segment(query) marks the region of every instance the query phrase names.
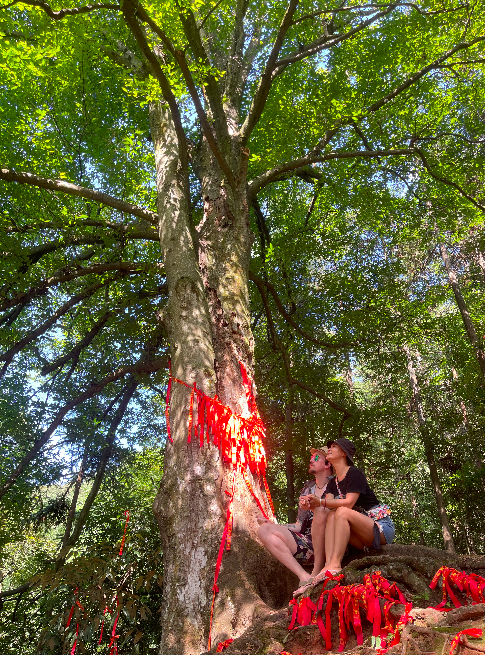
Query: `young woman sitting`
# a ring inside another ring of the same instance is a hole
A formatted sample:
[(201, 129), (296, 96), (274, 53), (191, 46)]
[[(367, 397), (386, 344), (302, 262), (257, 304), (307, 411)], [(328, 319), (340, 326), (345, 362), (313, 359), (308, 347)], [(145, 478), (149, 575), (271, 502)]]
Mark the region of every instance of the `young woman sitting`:
[(325, 551), (326, 559), (324, 567), (313, 580), (314, 585), (326, 578), (327, 572), (335, 575), (341, 571), (343, 558), (348, 544), (360, 549), (371, 546), (379, 550), (382, 544), (390, 543), (394, 540), (395, 529), (388, 506), (381, 504), (370, 487), (364, 473), (353, 465), (355, 445), (344, 437), (328, 443), (327, 461), (332, 464), (335, 474), (328, 484), (325, 497), (319, 498), (311, 493), (303, 499), (303, 508), (313, 510), (314, 529), (317, 521), (326, 520), (325, 537)]

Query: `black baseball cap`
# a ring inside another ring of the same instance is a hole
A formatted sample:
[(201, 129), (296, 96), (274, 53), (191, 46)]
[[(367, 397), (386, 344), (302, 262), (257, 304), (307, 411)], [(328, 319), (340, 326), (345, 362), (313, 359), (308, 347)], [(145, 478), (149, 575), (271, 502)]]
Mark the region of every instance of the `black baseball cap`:
[(345, 438), (340, 438), (331, 440), (326, 443), (329, 448), (334, 443), (338, 445), (344, 451), (351, 462), (353, 463), (353, 459), (355, 454), (356, 448), (354, 444), (349, 440)]

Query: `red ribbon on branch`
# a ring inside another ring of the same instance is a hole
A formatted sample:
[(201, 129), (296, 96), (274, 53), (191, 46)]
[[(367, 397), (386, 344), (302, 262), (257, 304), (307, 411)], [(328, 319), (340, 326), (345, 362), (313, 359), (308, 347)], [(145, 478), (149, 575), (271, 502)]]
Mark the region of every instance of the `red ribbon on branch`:
[(444, 566), (442, 566), (436, 573), (432, 581), (429, 585), (431, 589), (435, 589), (441, 577), (442, 589), (443, 594), (441, 603), (434, 608), (443, 611), (449, 611), (445, 606), (450, 598), (455, 607), (463, 606), (461, 602), (452, 591), (451, 584), (454, 584), (461, 592), (465, 592), (468, 599), (472, 600), (472, 604), (484, 603), (485, 578), (474, 573), (470, 574)]
[[(77, 586), (74, 592), (75, 596), (75, 601), (70, 611), (66, 625), (66, 630), (70, 626), (73, 615), (76, 605), (84, 612), (84, 609), (80, 603), (77, 597), (78, 588)], [(75, 639), (71, 651), (71, 655), (75, 655), (74, 654), (76, 650), (79, 632), (80, 628), (79, 623), (76, 623), (76, 630)]]
[[(372, 574), (364, 576), (364, 584), (341, 586), (342, 574), (335, 576), (327, 574), (321, 594), (316, 604), (307, 597), (290, 601), (291, 619), (288, 629), (292, 631), (296, 627), (316, 623), (325, 642), (325, 649), (332, 650), (331, 610), (335, 602), (338, 607), (337, 611), (339, 627), (339, 652), (343, 651), (348, 640), (348, 631), (353, 626), (359, 646), (363, 644), (363, 632), (360, 610), (364, 611), (368, 621), (373, 624), (373, 636), (386, 640), (391, 636), (393, 645), (400, 642), (400, 632), (403, 626), (412, 619), (409, 614), (413, 604), (406, 602), (402, 593), (395, 583), (391, 584), (382, 576), (380, 570)], [(405, 613), (393, 627), (389, 612), (392, 605), (405, 603)], [(330, 581), (338, 583), (330, 589), (324, 589)], [(384, 612), (381, 612), (380, 600), (385, 600)], [(388, 646), (379, 651), (380, 655), (386, 652)]]
[(455, 650), (461, 642), (462, 636), (466, 635), (470, 636), (474, 638), (481, 638), (483, 633), (482, 629), (474, 628), (469, 629), (465, 629), (457, 633), (452, 641), (450, 650), (449, 655), (453, 655)]

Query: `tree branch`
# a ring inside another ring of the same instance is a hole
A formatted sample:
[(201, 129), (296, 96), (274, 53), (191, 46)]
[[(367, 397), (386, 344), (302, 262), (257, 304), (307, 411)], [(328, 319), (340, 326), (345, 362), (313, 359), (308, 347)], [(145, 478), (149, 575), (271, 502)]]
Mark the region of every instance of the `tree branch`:
[(241, 134), (242, 146), (246, 145), (253, 130), (262, 114), (271, 88), (272, 80), (272, 75), (287, 32), (291, 24), (293, 16), (298, 4), (298, 0), (290, 0), (268, 59), (257, 88), (250, 108), (245, 121), (241, 129)]
[(85, 198), (113, 208), (119, 211), (133, 215), (148, 221), (153, 224), (158, 225), (158, 215), (154, 212), (144, 209), (132, 204), (117, 199), (105, 193), (86, 188), (63, 180), (46, 178), (27, 172), (19, 172), (9, 169), (0, 169), (0, 179), (10, 182), (16, 182), (30, 185), (54, 191), (58, 191), (71, 195)]
[[(332, 400), (324, 394), (317, 391), (305, 383), (292, 377), (289, 380), (291, 383), (296, 385), (310, 393), (316, 397), (326, 402), (330, 406), (338, 411), (343, 412), (346, 419), (354, 415), (346, 408)], [(341, 428), (339, 428), (339, 432), (341, 432)]]
[(402, 92), (410, 87), (430, 71), (437, 67), (456, 53), (462, 50), (469, 48), (478, 43), (485, 41), (485, 36), (481, 36), (476, 38), (469, 42), (464, 42), (460, 43), (442, 55), (432, 63), (424, 67), (413, 75), (387, 95), (371, 105), (368, 109), (368, 112), (375, 112), (387, 104)]
[(181, 4), (179, 0), (176, 0), (180, 18), (185, 35), (196, 60), (208, 71), (206, 75), (207, 82), (205, 89), (207, 97), (214, 120), (214, 124), (217, 136), (221, 142), (229, 143), (229, 136), (228, 127), (223, 105), (223, 95), (220, 90), (219, 85), (211, 71), (211, 63), (207, 52), (201, 39), (200, 32), (194, 15), (189, 5), (185, 3)]
[(0, 488), (0, 499), (4, 496), (15, 483), (24, 470), (37, 455), (59, 426), (66, 415), (79, 404), (99, 393), (108, 385), (116, 381), (129, 374), (138, 374), (154, 372), (167, 367), (168, 363), (168, 356), (150, 361), (141, 361), (136, 364), (121, 367), (117, 370), (111, 373), (98, 383), (94, 383), (86, 390), (75, 398), (71, 399), (56, 415), (54, 419), (49, 426), (35, 442), (33, 446), (28, 453), (24, 456), (19, 464), (6, 481)]
[(16, 4), (25, 4), (43, 9), (48, 16), (53, 19), (59, 20), (67, 16), (78, 15), (88, 13), (100, 9), (108, 9), (121, 10), (120, 5), (107, 3), (101, 3), (84, 6), (82, 7), (66, 8), (56, 11), (51, 8), (49, 4), (40, 0), (15, 0), (4, 6), (0, 7), (0, 10), (5, 9)]
[(248, 187), (248, 195), (251, 196), (256, 194), (264, 187), (268, 184), (279, 179), (285, 173), (299, 169), (314, 163), (321, 163), (336, 159), (369, 158), (376, 158), (394, 156), (411, 155), (415, 153), (415, 149), (411, 148), (402, 148), (404, 149), (376, 150), (371, 151), (367, 150), (332, 152), (323, 155), (312, 153), (297, 160), (280, 164), (273, 169), (267, 171), (249, 182)]
[(481, 210), (485, 212), (485, 205), (483, 205), (477, 201), (456, 183), (435, 173), (432, 167), (427, 160), (426, 156), (422, 150), (418, 148), (414, 148), (415, 152), (420, 158), (425, 168), (430, 175), (432, 177), (438, 181), (446, 185), (454, 188), (459, 191), (460, 194), (467, 199), (476, 207)]
[(319, 53), (323, 50), (331, 48), (354, 36), (376, 21), (385, 16), (395, 9), (399, 5), (395, 3), (388, 5), (386, 9), (369, 18), (347, 32), (343, 34), (332, 36), (324, 34), (300, 51), (294, 53), (276, 62), (272, 71), (272, 79), (283, 72), (286, 67), (291, 64)]
[(317, 339), (313, 337), (303, 330), (300, 327), (292, 318), (283, 305), (273, 285), (269, 282), (262, 279), (251, 271), (249, 271), (249, 278), (256, 286), (262, 297), (266, 296), (265, 287), (270, 292), (280, 313), (287, 323), (293, 327), (302, 337), (314, 344), (322, 347), (331, 349), (344, 348), (355, 346), (355, 343), (347, 342), (340, 342), (335, 344)]
[(126, 0), (123, 4), (123, 14), (127, 25), (131, 31), (150, 66), (155, 77), (158, 81), (165, 101), (169, 107), (175, 127), (179, 149), (179, 155), (187, 189), (188, 187), (188, 156), (187, 141), (181, 118), (179, 107), (168, 80), (138, 23), (137, 16), (138, 11), (143, 12), (143, 8), (133, 4), (131, 0)]
[(53, 362), (44, 366), (41, 370), (41, 375), (46, 375), (61, 367), (70, 360), (79, 357), (80, 352), (92, 342), (95, 337), (103, 328), (109, 319), (114, 315), (114, 311), (108, 311), (100, 318), (82, 340), (75, 345), (67, 354), (59, 358)]
[(64, 561), (68, 552), (76, 543), (87, 520), (90, 509), (99, 491), (106, 469), (107, 465), (112, 454), (116, 432), (132, 397), (136, 390), (138, 383), (135, 379), (131, 379), (124, 392), (117, 410), (109, 427), (104, 446), (94, 480), (87, 497), (80, 512), (72, 533), (64, 542), (60, 553), (56, 562), (56, 570), (60, 567)]
[[(178, 63), (185, 80), (190, 95), (194, 104), (205, 137), (211, 149), (227, 179), (231, 187), (235, 188), (235, 182), (234, 177), (217, 143), (199, 97), (195, 84), (183, 52), (175, 48), (165, 33), (149, 15), (141, 5), (137, 5), (137, 12), (142, 20), (148, 25), (153, 32), (159, 36), (162, 42)], [(218, 123), (223, 123), (220, 114), (223, 113), (222, 104), (220, 110), (216, 107), (216, 115), (219, 116)], [(206, 52), (202, 45), (203, 54), (203, 60), (209, 65)], [(227, 136), (227, 125), (224, 118), (225, 127), (222, 131), (223, 136)], [(215, 91), (213, 88), (211, 95), (216, 94), (221, 95), (217, 86)], [(159, 67), (157, 59), (150, 50), (151, 55), (157, 62), (158, 69)], [(144, 50), (147, 59), (148, 55)]]
[(71, 298), (57, 309), (54, 313), (50, 315), (49, 319), (36, 328), (31, 330), (11, 348), (6, 352), (0, 356), (0, 361), (4, 361), (5, 363), (0, 372), (0, 380), (4, 375), (9, 365), (13, 359), (23, 348), (29, 344), (55, 324), (60, 317), (64, 315), (73, 307), (84, 299), (93, 295), (100, 289), (113, 281), (112, 279), (107, 281), (95, 284), (89, 287), (79, 294)]
[[(315, 18), (323, 14), (334, 14), (344, 12), (349, 12), (362, 9), (367, 10), (383, 9), (389, 7), (389, 3), (367, 3), (369, 4), (355, 5), (348, 7), (340, 7), (332, 8), (328, 7), (324, 9), (303, 16), (293, 21), (292, 25), (295, 25), (307, 20)], [(416, 3), (399, 2), (397, 6), (400, 7), (408, 6), (414, 9), (419, 13), (426, 16), (436, 15), (453, 12), (468, 8), (470, 6), (465, 3), (453, 8), (430, 11), (422, 10)]]
[(292, 376), (291, 367), (287, 350), (283, 345), (276, 332), (267, 296), (263, 285), (260, 287), (258, 286), (267, 318), (272, 340), (275, 348), (279, 349), (282, 355), (287, 379), (290, 385), (294, 384), (298, 386), (324, 401), (333, 408), (344, 413), (344, 418), (341, 423), (342, 426), (344, 420), (352, 415), (348, 410), (339, 404), (333, 401), (324, 394), (316, 391), (308, 385), (296, 379)]
[(5, 301), (0, 304), (0, 311), (4, 311), (19, 304), (24, 304), (37, 297), (46, 293), (47, 289), (61, 283), (87, 275), (95, 274), (99, 274), (110, 271), (117, 270), (124, 274), (134, 273), (149, 270), (153, 268), (160, 270), (163, 268), (163, 264), (156, 264), (142, 263), (136, 264), (129, 262), (117, 262), (115, 263), (101, 264), (89, 266), (84, 268), (78, 267), (73, 271), (53, 276), (42, 281), (34, 288), (26, 292), (19, 293), (15, 297)]

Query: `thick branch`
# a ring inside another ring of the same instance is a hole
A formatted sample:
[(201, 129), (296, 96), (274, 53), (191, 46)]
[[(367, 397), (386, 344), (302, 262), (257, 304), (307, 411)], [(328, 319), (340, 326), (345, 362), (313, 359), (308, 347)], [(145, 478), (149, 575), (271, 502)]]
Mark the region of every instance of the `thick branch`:
[(254, 96), (252, 103), (245, 121), (241, 129), (242, 144), (246, 145), (252, 132), (263, 112), (271, 87), (274, 69), (287, 32), (292, 22), (293, 16), (298, 4), (298, 0), (290, 0), (271, 51)]
[[(139, 16), (162, 41), (167, 49), (177, 61), (185, 80), (190, 95), (193, 101), (205, 137), (211, 149), (227, 179), (230, 185), (234, 188), (235, 182), (233, 175), (217, 143), (199, 97), (193, 78), (186, 61), (184, 52), (175, 48), (165, 33), (149, 15), (141, 5), (138, 5), (136, 9)], [(218, 103), (215, 103), (218, 118), (219, 131), (223, 136), (227, 136), (227, 127), (221, 104), (220, 111), (217, 107)], [(159, 64), (145, 40), (142, 49), (152, 65), (152, 59), (155, 59), (156, 63), (161, 72)], [(209, 63), (205, 51), (201, 45), (202, 50), (204, 54), (202, 57), (208, 67)], [(216, 84), (216, 90), (212, 89), (211, 96), (215, 95), (221, 96)]]
[(19, 464), (7, 480), (0, 488), (0, 499), (4, 496), (15, 483), (17, 479), (36, 456), (47, 442), (55, 431), (59, 426), (66, 415), (79, 404), (99, 393), (108, 385), (116, 381), (129, 374), (138, 374), (154, 372), (167, 367), (169, 358), (165, 357), (151, 361), (143, 362), (122, 367), (111, 373), (99, 382), (94, 384), (75, 398), (71, 399), (56, 415), (54, 419), (49, 426), (35, 442), (33, 446), (28, 453), (24, 456)]
[(81, 7), (66, 8), (56, 11), (51, 8), (49, 4), (40, 0), (15, 0), (0, 8), (1, 9), (5, 9), (16, 4), (25, 4), (43, 9), (48, 16), (53, 19), (59, 20), (67, 16), (79, 15), (91, 12), (100, 9), (109, 9), (120, 10), (121, 8), (118, 4), (102, 3), (94, 4)]
[(138, 22), (137, 15), (138, 11), (142, 12), (144, 10), (135, 6), (130, 0), (126, 0), (123, 5), (123, 14), (126, 22), (150, 66), (154, 75), (158, 81), (165, 101), (168, 105), (174, 122), (178, 143), (180, 160), (188, 188), (188, 154), (186, 137), (181, 118), (179, 107), (169, 82), (147, 40)]
[(116, 270), (121, 272), (121, 274), (127, 274), (149, 270), (154, 268), (162, 271), (163, 264), (154, 264), (142, 263), (136, 264), (129, 262), (114, 262), (116, 263), (100, 264), (94, 265), (83, 268), (79, 267), (72, 271), (55, 275), (42, 281), (35, 287), (28, 291), (19, 293), (15, 297), (5, 301), (0, 304), (0, 311), (4, 311), (19, 304), (26, 304), (31, 300), (46, 293), (47, 289), (67, 281), (88, 275), (94, 274), (95, 275), (110, 271)]
[(268, 184), (279, 179), (285, 173), (299, 169), (314, 163), (321, 163), (332, 160), (337, 159), (368, 158), (377, 158), (393, 156), (411, 155), (415, 154), (416, 150), (412, 148), (403, 148), (401, 149), (379, 150), (363, 150), (351, 151), (331, 152), (323, 155), (315, 153), (315, 149), (308, 155), (297, 160), (282, 163), (273, 169), (267, 171), (251, 181), (248, 186), (248, 194), (250, 197), (258, 192)]
[(290, 55), (276, 62), (272, 74), (272, 79), (283, 72), (287, 66), (291, 64), (319, 53), (325, 49), (329, 49), (356, 35), (370, 25), (388, 14), (395, 9), (398, 4), (396, 3), (387, 6), (386, 9), (376, 14), (345, 33), (340, 35), (330, 36), (326, 33), (321, 36), (306, 47), (301, 50)]
[(276, 291), (273, 285), (254, 274), (253, 272), (249, 271), (249, 279), (254, 282), (262, 296), (265, 295), (265, 286), (273, 297), (278, 309), (285, 320), (289, 324), (303, 337), (310, 342), (323, 347), (331, 349), (350, 347), (354, 346), (355, 344), (348, 342), (341, 342), (334, 344), (317, 339), (313, 337), (299, 327), (297, 323), (292, 318), (285, 308), (278, 296)]
[(31, 173), (23, 172), (19, 172), (9, 169), (0, 169), (0, 179), (11, 182), (16, 182), (30, 185), (54, 191), (58, 191), (71, 195), (85, 198), (113, 208), (119, 211), (143, 218), (153, 224), (158, 225), (158, 217), (156, 213), (139, 207), (130, 203), (119, 200), (105, 193), (86, 188), (63, 180), (46, 178)]
[(92, 342), (95, 337), (102, 329), (110, 318), (114, 315), (114, 311), (108, 311), (98, 320), (92, 328), (80, 342), (65, 355), (59, 358), (52, 363), (44, 366), (41, 370), (41, 375), (46, 375), (61, 367), (70, 360), (79, 357), (80, 352)]
[(485, 36), (481, 36), (476, 38), (469, 42), (458, 43), (456, 46), (442, 55), (432, 63), (424, 67), (413, 75), (387, 95), (369, 107), (368, 112), (375, 112), (387, 104), (402, 92), (410, 87), (430, 71), (436, 68), (456, 53), (462, 50), (469, 48), (478, 43), (485, 41)]
[(207, 52), (202, 41), (195, 17), (189, 5), (185, 3), (183, 7), (177, 0), (177, 4), (179, 11), (179, 15), (185, 34), (196, 60), (207, 70), (206, 77), (207, 82), (205, 86), (205, 91), (214, 120), (214, 124), (218, 138), (222, 141), (228, 141), (229, 133), (223, 105), (223, 95), (220, 90), (219, 85), (211, 71), (211, 63)]
[(112, 453), (116, 432), (120, 423), (123, 418), (129, 403), (138, 385), (136, 380), (132, 379), (126, 388), (117, 410), (109, 427), (105, 443), (97, 470), (89, 493), (84, 503), (73, 530), (69, 538), (65, 540), (60, 554), (56, 563), (56, 569), (60, 566), (65, 559), (68, 552), (76, 543), (86, 522), (90, 510), (100, 488), (106, 468)]
[(9, 365), (13, 359), (22, 349), (40, 336), (56, 323), (58, 319), (64, 315), (73, 307), (84, 299), (93, 295), (100, 289), (113, 280), (97, 283), (89, 287), (79, 294), (71, 298), (57, 309), (54, 313), (50, 315), (49, 319), (34, 329), (30, 330), (24, 337), (17, 342), (6, 352), (0, 356), (0, 361), (4, 361), (5, 363), (0, 372), (0, 379), (3, 377)]

